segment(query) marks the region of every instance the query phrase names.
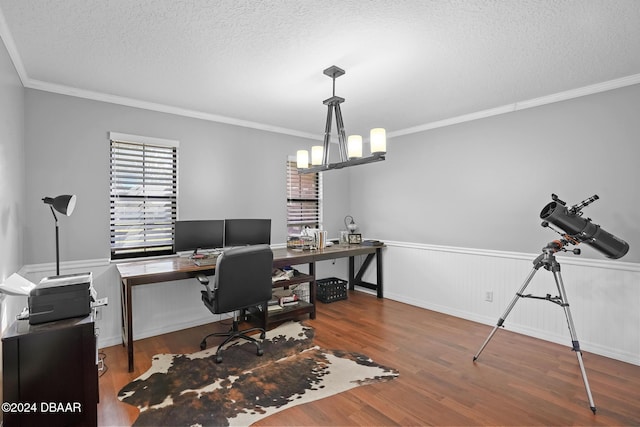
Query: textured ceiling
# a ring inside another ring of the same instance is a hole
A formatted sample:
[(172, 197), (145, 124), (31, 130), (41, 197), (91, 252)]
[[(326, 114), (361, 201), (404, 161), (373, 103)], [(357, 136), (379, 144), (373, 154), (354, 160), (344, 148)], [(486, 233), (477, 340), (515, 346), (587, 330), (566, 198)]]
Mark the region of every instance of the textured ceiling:
[(229, 122), (248, 121), (250, 126), (277, 127), (286, 132), (321, 135), (327, 110), (322, 101), (331, 96), (331, 80), (321, 72), (335, 63), (347, 73), (336, 80), (336, 94), (347, 99), (342, 106), (347, 133), (362, 133), (379, 126), (397, 134), (432, 123), (566, 92), (578, 93), (585, 88), (617, 80), (616, 86), (640, 82), (640, 0), (463, 0), (405, 1), (376, 0), (270, 1), (244, 0), (0, 0), (0, 34), (12, 57), (25, 86), (154, 108), (169, 108), (196, 116)]

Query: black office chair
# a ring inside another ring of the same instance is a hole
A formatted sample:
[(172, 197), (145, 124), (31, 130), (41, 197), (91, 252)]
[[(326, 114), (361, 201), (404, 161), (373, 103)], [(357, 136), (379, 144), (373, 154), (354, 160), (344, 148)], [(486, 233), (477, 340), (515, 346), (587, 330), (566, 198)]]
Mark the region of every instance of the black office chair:
[(272, 283), (273, 253), (268, 245), (255, 245), (228, 249), (217, 258), (213, 290), (209, 286), (209, 281), (205, 275), (198, 275), (197, 279), (207, 288), (202, 292), (202, 300), (207, 308), (214, 314), (234, 312), (233, 324), (228, 333), (213, 333), (205, 337), (199, 346), (203, 351), (206, 347), (206, 339), (213, 336), (227, 337), (217, 350), (215, 360), (217, 364), (222, 361), (221, 350), (224, 345), (238, 337), (255, 343), (257, 347), (257, 355), (261, 356), (263, 352), (260, 342), (247, 334), (256, 331), (261, 331), (260, 339), (265, 339), (265, 328), (254, 328), (238, 331), (239, 313), (248, 308), (259, 306), (266, 313), (268, 301), (272, 298)]

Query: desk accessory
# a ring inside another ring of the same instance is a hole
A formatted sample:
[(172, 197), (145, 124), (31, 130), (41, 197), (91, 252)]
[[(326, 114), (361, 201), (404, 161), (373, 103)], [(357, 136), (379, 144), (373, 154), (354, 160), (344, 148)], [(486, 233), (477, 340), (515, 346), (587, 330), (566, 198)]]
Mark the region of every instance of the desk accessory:
[(350, 234), (355, 233), (358, 228), (358, 226), (355, 222), (353, 217), (351, 215), (347, 215), (344, 219), (345, 226), (349, 232)]
[(23, 277), (17, 273), (14, 273), (6, 279), (0, 286), (0, 293), (11, 296), (27, 296), (30, 292), (36, 285), (27, 279)]
[(358, 233), (353, 233), (348, 235), (349, 243), (350, 244), (360, 244), (362, 241), (362, 235)]
[(200, 256), (192, 258), (193, 262), (196, 266), (208, 266), (215, 265), (220, 254), (218, 253), (213, 253), (209, 254), (199, 254)]
[(54, 198), (49, 197), (45, 197), (42, 199), (44, 203), (49, 205), (54, 218), (55, 224), (56, 252), (56, 275), (60, 275), (59, 262), (59, 230), (58, 219), (55, 213), (57, 211), (69, 217), (74, 211), (76, 203), (76, 195), (61, 195)]
[(327, 241), (328, 235), (327, 231), (324, 230), (314, 229), (314, 233), (315, 249), (324, 249), (327, 245)]
[(91, 303), (96, 297), (92, 287), (92, 273), (82, 273), (43, 278), (38, 285), (31, 290), (28, 298), (29, 312), (29, 323), (33, 325), (58, 320), (89, 315), (91, 311)]
[(331, 278), (319, 279), (316, 282), (317, 285), (316, 296), (318, 300), (324, 303), (329, 303), (340, 300), (344, 300), (348, 298), (347, 288), (348, 286), (348, 282), (344, 280), (334, 277), (329, 277)]

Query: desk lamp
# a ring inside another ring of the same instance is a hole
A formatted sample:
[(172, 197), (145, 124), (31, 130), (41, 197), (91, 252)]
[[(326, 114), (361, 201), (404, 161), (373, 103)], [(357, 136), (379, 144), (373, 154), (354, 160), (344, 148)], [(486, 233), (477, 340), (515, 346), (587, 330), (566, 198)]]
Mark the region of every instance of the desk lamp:
[[(351, 215), (347, 215), (344, 220), (345, 225), (349, 232), (351, 234), (355, 233), (358, 227), (353, 218)], [(350, 219), (350, 222), (347, 222), (348, 219)]]
[(49, 197), (45, 197), (42, 199), (44, 203), (49, 205), (55, 221), (56, 252), (56, 275), (60, 275), (59, 264), (59, 232), (58, 219), (55, 213), (57, 211), (67, 216), (70, 216), (74, 210), (76, 203), (76, 195), (61, 195), (54, 198)]

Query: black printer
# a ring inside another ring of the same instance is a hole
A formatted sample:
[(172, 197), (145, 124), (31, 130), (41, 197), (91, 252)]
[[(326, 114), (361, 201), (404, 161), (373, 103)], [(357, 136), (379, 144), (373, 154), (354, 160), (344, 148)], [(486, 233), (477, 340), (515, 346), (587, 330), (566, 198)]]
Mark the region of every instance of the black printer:
[(34, 288), (30, 292), (28, 299), (29, 311), (29, 323), (33, 325), (63, 319), (90, 315), (91, 309), (91, 303), (93, 298), (92, 273), (74, 274), (46, 277)]

